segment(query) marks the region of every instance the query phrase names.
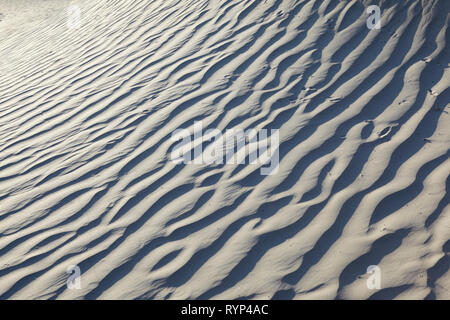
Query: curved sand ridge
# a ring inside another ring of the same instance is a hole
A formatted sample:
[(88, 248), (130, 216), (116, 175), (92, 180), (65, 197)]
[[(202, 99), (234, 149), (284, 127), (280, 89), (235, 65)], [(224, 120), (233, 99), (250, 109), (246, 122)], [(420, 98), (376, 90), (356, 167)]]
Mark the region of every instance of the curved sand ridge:
[[(362, 1), (291, 1), (287, 0), (243, 1), (33, 1), (3, 1), (0, 27), (0, 298), (172, 299), (199, 298), (365, 299), (450, 298), (449, 115), (449, 0)], [(180, 128), (192, 129), (195, 121), (202, 121), (204, 128), (279, 129), (279, 171), (274, 175), (260, 175), (260, 164), (176, 164), (169, 159), (174, 143), (170, 134)], [(365, 8), (371, 4), (381, 5), (381, 29), (368, 29)], [(66, 285), (68, 267), (74, 265), (81, 269), (81, 289), (71, 290)], [(66, 8), (71, 4), (81, 8), (80, 29), (68, 29)], [(376, 264), (381, 272), (381, 289), (369, 289), (367, 267)]]

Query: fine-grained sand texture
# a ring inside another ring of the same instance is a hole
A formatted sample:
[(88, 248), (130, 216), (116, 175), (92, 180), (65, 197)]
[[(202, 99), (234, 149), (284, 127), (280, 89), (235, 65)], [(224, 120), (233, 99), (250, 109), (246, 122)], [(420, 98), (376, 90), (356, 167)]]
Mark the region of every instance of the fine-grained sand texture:
[[(311, 0), (134, 0), (24, 1), (0, 0), (0, 299), (187, 299), (450, 299), (450, 150), (449, 0)], [(204, 128), (279, 129), (279, 171), (274, 175), (261, 175), (260, 164), (177, 164), (170, 160), (173, 131), (182, 128), (192, 130), (195, 121), (202, 121)], [(374, 3), (381, 8), (381, 29), (368, 29), (366, 8)], [(80, 289), (67, 288), (69, 266), (81, 268)], [(368, 288), (368, 266), (380, 267), (381, 288)], [(69, 6), (80, 7), (79, 27), (67, 17), (75, 12)]]

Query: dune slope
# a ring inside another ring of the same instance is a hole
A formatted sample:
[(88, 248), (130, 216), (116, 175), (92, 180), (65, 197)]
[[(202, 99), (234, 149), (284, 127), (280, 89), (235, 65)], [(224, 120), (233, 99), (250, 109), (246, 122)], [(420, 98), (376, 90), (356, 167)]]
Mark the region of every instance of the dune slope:
[[(450, 2), (446, 0), (364, 1), (312, 0), (189, 0), (1, 1), (0, 14), (0, 299), (352, 299), (450, 299), (450, 213), (449, 22)], [(229, 128), (279, 129), (279, 169), (275, 175), (261, 175), (259, 164), (176, 164), (169, 158), (175, 143), (171, 138), (175, 130), (184, 128), (192, 131), (196, 121), (224, 132)], [(366, 8), (373, 3), (381, 7), (381, 29), (368, 29)], [(377, 265), (381, 273), (381, 288), (368, 288), (368, 266)], [(70, 266), (81, 268), (80, 289), (67, 288)], [(71, 20), (77, 7), (80, 20)]]

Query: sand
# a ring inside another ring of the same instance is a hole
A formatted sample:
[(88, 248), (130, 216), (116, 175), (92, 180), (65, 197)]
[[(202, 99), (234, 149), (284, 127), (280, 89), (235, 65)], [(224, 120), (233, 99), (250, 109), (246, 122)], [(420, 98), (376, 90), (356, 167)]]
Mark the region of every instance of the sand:
[[(450, 0), (362, 1), (238, 0), (134, 0), (24, 1), (0, 0), (0, 299), (450, 299), (450, 123), (449, 24)], [(279, 130), (278, 167), (275, 174), (261, 175), (262, 163), (175, 163), (170, 157), (175, 145), (172, 134), (181, 128), (193, 133), (196, 122), (224, 133), (228, 129)], [(376, 4), (381, 8), (380, 28), (368, 29), (366, 7)], [(75, 270), (79, 270), (78, 286), (70, 286)]]

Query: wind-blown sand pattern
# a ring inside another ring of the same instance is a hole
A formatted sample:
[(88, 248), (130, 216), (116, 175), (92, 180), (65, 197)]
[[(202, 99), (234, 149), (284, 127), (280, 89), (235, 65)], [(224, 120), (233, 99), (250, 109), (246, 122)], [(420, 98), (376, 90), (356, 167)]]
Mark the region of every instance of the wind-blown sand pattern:
[[(450, 213), (449, 22), (450, 0), (361, 1), (220, 0), (1, 1), (0, 8), (0, 299), (244, 299), (450, 299)], [(172, 132), (180, 128), (191, 129), (195, 121), (202, 121), (205, 128), (279, 129), (279, 171), (274, 175), (261, 175), (259, 164), (231, 165), (174, 164), (170, 159)], [(368, 29), (366, 8), (373, 3), (381, 7), (381, 29)], [(75, 265), (81, 269), (81, 289), (67, 288), (67, 267)], [(81, 7), (80, 29), (68, 28), (67, 7), (72, 4)], [(367, 267), (377, 265), (381, 271), (381, 289), (369, 289)]]

